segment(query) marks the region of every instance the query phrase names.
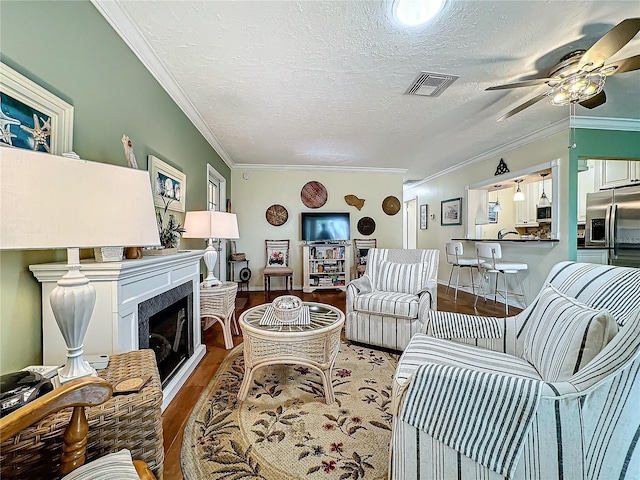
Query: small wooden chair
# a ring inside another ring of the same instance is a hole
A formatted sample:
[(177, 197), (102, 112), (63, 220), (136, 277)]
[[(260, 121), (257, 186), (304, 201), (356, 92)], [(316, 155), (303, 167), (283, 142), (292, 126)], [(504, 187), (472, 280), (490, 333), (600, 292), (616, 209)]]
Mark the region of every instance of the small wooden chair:
[(354, 255), (357, 278), (361, 277), (366, 272), (366, 266), (368, 250), (372, 248), (377, 248), (377, 239), (354, 239), (353, 243), (354, 247)]
[[(96, 377), (84, 377), (68, 383), (31, 402), (15, 411), (0, 419), (0, 443), (14, 436), (27, 427), (38, 422), (48, 415), (69, 407), (73, 407), (73, 411), (68, 425), (64, 433), (59, 473), (64, 476), (68, 474), (84, 464), (86, 455), (87, 434), (89, 427), (84, 408), (99, 405), (107, 401), (112, 396), (112, 386), (106, 380)], [(138, 460), (133, 460), (131, 464), (131, 474), (134, 475), (133, 468), (141, 480), (154, 480), (155, 477), (145, 462)], [(91, 465), (95, 462), (100, 462), (100, 466), (108, 473), (112, 467), (109, 463), (109, 454), (86, 465)]]
[(264, 278), (264, 288), (265, 294), (270, 291), (270, 283), (271, 277), (285, 277), (285, 289), (288, 291), (293, 289), (293, 270), (289, 265), (289, 256), (290, 240), (265, 240), (266, 253), (267, 257), (266, 265), (263, 272)]

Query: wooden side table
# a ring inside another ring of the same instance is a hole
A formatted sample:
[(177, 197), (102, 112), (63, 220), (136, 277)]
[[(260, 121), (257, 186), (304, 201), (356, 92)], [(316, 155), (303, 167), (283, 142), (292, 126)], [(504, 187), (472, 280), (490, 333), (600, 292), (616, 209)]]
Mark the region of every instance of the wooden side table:
[(203, 284), (200, 285), (200, 311), (204, 330), (208, 329), (212, 325), (216, 322), (220, 323), (223, 331), (224, 340), (226, 349), (233, 349), (233, 341), (231, 328), (233, 324), (236, 335), (239, 334), (238, 326), (235, 315), (235, 301), (238, 288), (238, 284), (234, 282), (224, 282), (219, 286), (207, 287)]

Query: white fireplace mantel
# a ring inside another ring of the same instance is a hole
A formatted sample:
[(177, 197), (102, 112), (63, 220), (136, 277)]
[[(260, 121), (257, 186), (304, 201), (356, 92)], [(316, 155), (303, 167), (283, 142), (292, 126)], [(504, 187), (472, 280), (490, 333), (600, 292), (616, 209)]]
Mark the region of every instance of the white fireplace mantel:
[[(184, 251), (173, 255), (151, 256), (136, 260), (125, 260), (118, 262), (97, 262), (92, 259), (81, 261), (81, 270), (88, 278), (96, 290), (96, 303), (84, 341), (84, 353), (90, 355), (122, 353), (139, 349), (138, 326), (138, 304), (191, 280), (193, 291), (193, 355), (187, 359), (180, 369), (163, 389), (163, 411), (170, 402), (206, 353), (206, 348), (201, 342), (199, 289), (200, 261), (204, 251)], [(48, 297), (58, 281), (67, 271), (65, 263), (50, 263), (29, 266), (31, 271), (42, 285), (43, 335), (43, 364), (48, 365), (62, 365), (66, 359), (66, 345), (55, 320)]]

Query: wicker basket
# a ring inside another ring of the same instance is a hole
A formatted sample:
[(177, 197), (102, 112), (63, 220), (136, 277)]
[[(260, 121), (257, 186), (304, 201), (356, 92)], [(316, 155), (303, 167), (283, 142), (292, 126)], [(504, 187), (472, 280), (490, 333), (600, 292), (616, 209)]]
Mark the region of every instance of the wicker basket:
[[(138, 393), (114, 396), (102, 405), (86, 408), (89, 429), (87, 444), (87, 462), (104, 455), (125, 448), (131, 451), (133, 458), (145, 461), (159, 480), (163, 479), (163, 466), (164, 456), (161, 408), (163, 396), (154, 352), (149, 349), (111, 355), (109, 364), (106, 369), (98, 371), (98, 375), (113, 384), (128, 378), (149, 374), (153, 377)], [(0, 445), (0, 479), (60, 479), (58, 471), (62, 444), (62, 435), (71, 415), (71, 408), (47, 416), (38, 423), (26, 428)]]
[(298, 297), (291, 295), (284, 295), (273, 300), (272, 305), (276, 319), (282, 323), (291, 323), (297, 320), (302, 307), (302, 301)]

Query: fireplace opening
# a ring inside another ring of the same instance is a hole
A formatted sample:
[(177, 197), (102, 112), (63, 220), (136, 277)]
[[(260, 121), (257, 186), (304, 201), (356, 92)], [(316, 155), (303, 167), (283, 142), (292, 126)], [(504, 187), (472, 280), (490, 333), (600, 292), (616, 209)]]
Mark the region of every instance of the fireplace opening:
[(180, 369), (182, 365), (193, 353), (192, 309), (193, 301), (192, 283), (188, 282), (139, 304), (139, 348), (150, 348), (154, 351), (163, 388)]

